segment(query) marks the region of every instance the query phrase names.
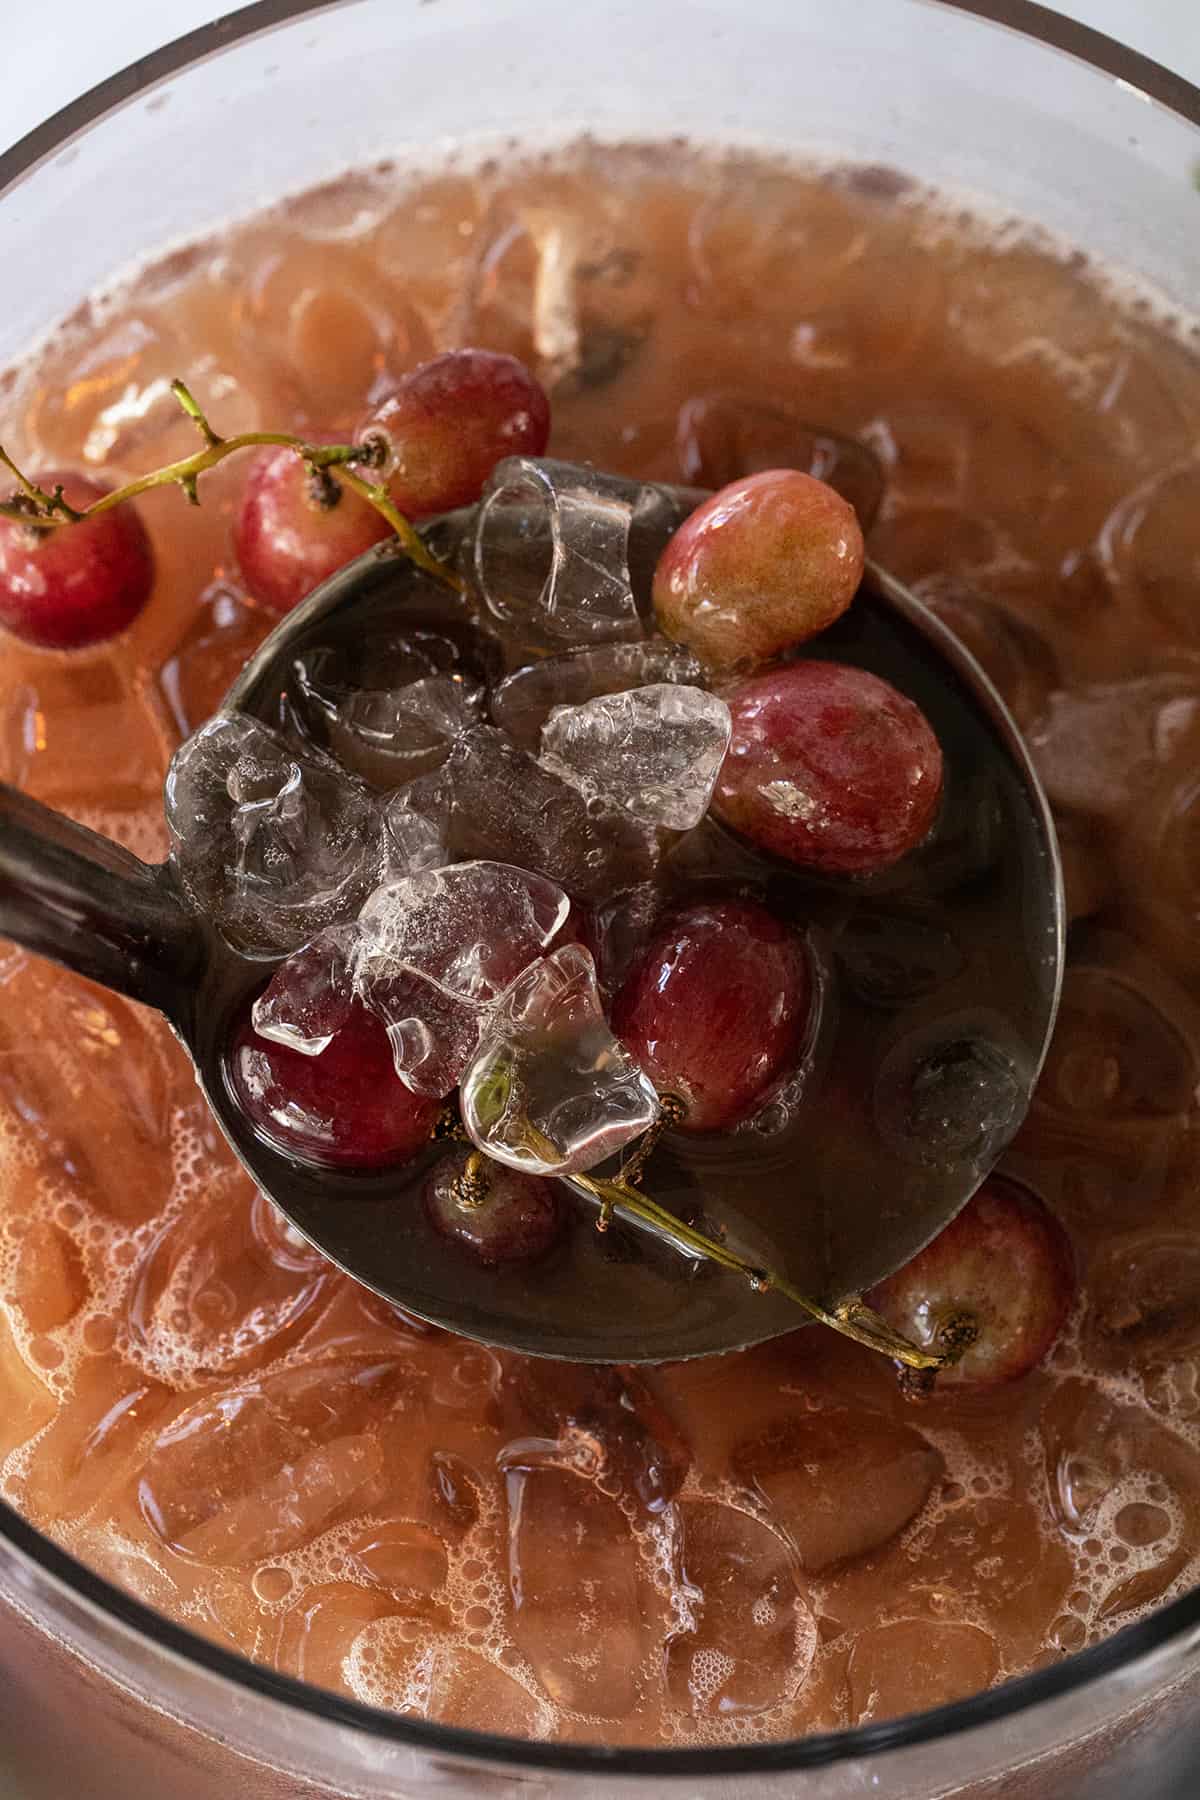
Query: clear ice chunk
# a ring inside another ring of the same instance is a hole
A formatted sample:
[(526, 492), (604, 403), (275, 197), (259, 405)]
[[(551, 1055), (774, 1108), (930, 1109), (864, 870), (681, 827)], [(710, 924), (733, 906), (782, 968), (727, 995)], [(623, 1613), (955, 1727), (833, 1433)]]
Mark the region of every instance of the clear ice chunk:
[(592, 949), (602, 991), (610, 996), (618, 992), (635, 959), (643, 948), (663, 907), (663, 894), (657, 883), (643, 883), (592, 911), (588, 943)]
[(703, 819), (730, 742), (731, 718), (727, 704), (716, 696), (696, 686), (659, 684), (590, 699), (581, 705), (555, 708), (543, 729), (540, 761), (591, 799), (606, 797), (637, 817), (667, 829), (686, 831)]
[(537, 1175), (579, 1173), (605, 1159), (648, 1128), (659, 1112), (655, 1088), (610, 1030), (602, 1009), (591, 955), (580, 945), (570, 943), (530, 966), (485, 1018), (478, 1054), (463, 1078), (461, 1094), (462, 1117), (474, 1144), (498, 1161)]
[(799, 469), (835, 488), (855, 509), (864, 533), (869, 531), (880, 511), (886, 480), (880, 459), (866, 442), (848, 438), (826, 427), (806, 423), (785, 409), (769, 405), (745, 393), (719, 391), (690, 397), (681, 408), (676, 425), (676, 453), (685, 480), (705, 489), (717, 489), (745, 476), (780, 467)]
[(525, 869), (491, 861), (474, 861), (426, 871), (378, 887), (360, 912), (354, 958), (354, 988), (368, 1005), (373, 984), (407, 972), (433, 985), (450, 998), (480, 1007), (498, 998), (554, 938), (568, 916), (569, 902), (561, 887)]
[(384, 804), (383, 881), (394, 880), (426, 870), (445, 866), (452, 860), (446, 842), (449, 813), (448, 797), (438, 776), (420, 777), (396, 791)]
[(647, 634), (635, 591), (648, 581), (641, 541), (655, 536), (655, 555), (687, 510), (664, 489), (550, 459), (509, 458), (497, 464), (480, 505), (472, 550), (473, 578), (485, 606), (502, 628), (525, 643), (549, 648), (640, 640)]
[(554, 938), (568, 915), (569, 901), (561, 889), (538, 875), (499, 863), (478, 861), (424, 871), (378, 887), (362, 908), (351, 949), (352, 991), (385, 1023), (398, 1076), (414, 1091), (441, 1097), (456, 1085), (478, 1050), (482, 1011), (503, 995)]
[(168, 770), (164, 802), (175, 862), (187, 897), (244, 953), (265, 956), (294, 949), (328, 925), (353, 915), (379, 875), (381, 835), (375, 801), (362, 784), (317, 752), (303, 754), (276, 732), (244, 714), (230, 713), (216, 716), (178, 749)]
[(1043, 717), (1026, 734), (1031, 753), (1052, 803), (1102, 817), (1115, 816), (1131, 807), (1139, 792), (1157, 772), (1194, 745), (1194, 733), (1200, 721), (1200, 690), (1193, 675), (1167, 672), (1052, 693)]
[(441, 764), (456, 736), (479, 718), (484, 688), (454, 640), (433, 631), (417, 630), (359, 647), (357, 656), (341, 646), (315, 648), (294, 660), (288, 692), (293, 713), (304, 733), (333, 754), (341, 764), (379, 787), (394, 787)]
[(651, 877), (658, 862), (659, 842), (653, 827), (605, 801), (591, 801), (491, 726), (479, 725), (458, 739), (441, 771), (410, 784), (387, 808), (388, 832), (417, 833), (413, 818), (422, 817), (453, 857), (494, 859), (538, 872), (583, 901), (602, 900)]
[(491, 718), (522, 748), (536, 752), (544, 723), (555, 708), (579, 705), (600, 696), (665, 682), (702, 685), (704, 668), (691, 651), (664, 638), (650, 638), (638, 643), (605, 645), (577, 650), (535, 661), (507, 676), (493, 691), (490, 702)]
[(369, 1008), (384, 1022), (397, 1075), (414, 1092), (439, 1099), (454, 1090), (477, 1052), (483, 1011), (478, 1005), (449, 995), (431, 983), (406, 971), (393, 975), (375, 974), (369, 985)]
[(319, 1056), (349, 1019), (353, 1001), (351, 958), (359, 930), (354, 922), (328, 928), (285, 960), (252, 1007), (252, 1023), (257, 1035), (308, 1056)]

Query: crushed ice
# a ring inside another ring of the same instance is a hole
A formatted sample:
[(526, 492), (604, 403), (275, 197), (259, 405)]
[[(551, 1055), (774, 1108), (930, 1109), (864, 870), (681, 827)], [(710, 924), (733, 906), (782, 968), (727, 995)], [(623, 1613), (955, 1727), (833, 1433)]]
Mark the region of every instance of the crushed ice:
[(377, 879), (380, 862), (380, 832), (375, 800), (363, 785), (319, 752), (302, 753), (276, 732), (244, 714), (217, 715), (182, 745), (172, 760), (165, 785), (165, 807), (175, 863), (186, 895), (240, 949), (254, 957), (295, 949), (329, 924), (352, 915)]
[(698, 824), (706, 812), (730, 742), (731, 716), (726, 702), (700, 688), (686, 685), (657, 684), (554, 709), (542, 731), (541, 763), (580, 790), (590, 801), (605, 797), (636, 817), (667, 829), (685, 831)]
[(536, 1175), (579, 1173), (604, 1160), (652, 1125), (659, 1109), (655, 1090), (641, 1069), (612, 1033), (603, 1012), (590, 953), (579, 944), (568, 944), (530, 966), (486, 1017), (477, 1054), (463, 1078), (461, 1092), (462, 1117), (474, 1144), (497, 1160)]

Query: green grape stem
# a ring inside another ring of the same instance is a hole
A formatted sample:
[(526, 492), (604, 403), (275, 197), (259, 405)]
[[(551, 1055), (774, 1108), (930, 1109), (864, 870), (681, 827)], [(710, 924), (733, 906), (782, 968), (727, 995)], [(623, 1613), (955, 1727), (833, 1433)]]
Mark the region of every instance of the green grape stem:
[(267, 446), (291, 449), (314, 472), (337, 470), (336, 479), (369, 503), (388, 523), (405, 553), (422, 571), (460, 592), (463, 586), (458, 576), (430, 552), (414, 526), (394, 504), (384, 484), (365, 478), (351, 463), (370, 471), (378, 466), (380, 445), (375, 441), (326, 445), (310, 443), (295, 434), (279, 432), (244, 432), (225, 438), (218, 435), (185, 383), (177, 378), (171, 384), (171, 393), (203, 438), (203, 449), (122, 485), (81, 511), (68, 504), (60, 486), (51, 493), (30, 480), (0, 445), (0, 464), (16, 481), (21, 492), (16, 498), (0, 503), (0, 516), (37, 530), (59, 529), (93, 518), (156, 488), (178, 485), (192, 504), (198, 503), (197, 479), (229, 457), (247, 449)]
[[(598, 1229), (605, 1230), (615, 1212), (624, 1212), (656, 1230), (689, 1255), (701, 1257), (746, 1278), (758, 1292), (778, 1291), (815, 1321), (911, 1369), (935, 1371), (948, 1359), (942, 1354), (926, 1351), (892, 1328), (857, 1295), (826, 1308), (767, 1266), (757, 1265), (714, 1238), (684, 1223), (620, 1174), (614, 1181), (577, 1173), (569, 1179), (599, 1201)], [(526, 1118), (523, 1122), (524, 1145), (544, 1164), (558, 1160), (557, 1148)]]

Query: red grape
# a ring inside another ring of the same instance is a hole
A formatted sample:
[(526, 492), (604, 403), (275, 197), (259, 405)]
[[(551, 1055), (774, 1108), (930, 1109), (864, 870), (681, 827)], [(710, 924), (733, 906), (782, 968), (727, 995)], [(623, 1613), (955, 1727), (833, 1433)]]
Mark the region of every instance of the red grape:
[(432, 1172), (425, 1186), (425, 1207), (433, 1227), (468, 1250), (482, 1263), (493, 1264), (531, 1260), (547, 1251), (559, 1236), (563, 1218), (555, 1184), (488, 1160), (485, 1166), (489, 1184), (486, 1196), (476, 1207), (463, 1207), (452, 1186), (463, 1171), (471, 1152), (463, 1148), (444, 1159)]
[(768, 659), (826, 629), (847, 609), (860, 583), (864, 564), (864, 541), (854, 510), (833, 488), (796, 469), (771, 469), (740, 479), (719, 490), (684, 521), (662, 552), (653, 580), (653, 601), (660, 627), (667, 636), (683, 642), (715, 669), (730, 669)]
[(732, 714), (732, 741), (716, 787), (713, 806), (718, 817), (769, 853), (829, 873), (869, 873), (889, 866), (922, 841), (934, 822), (942, 792), (943, 768), (939, 743), (919, 707), (879, 678), (861, 669), (824, 661), (799, 661), (751, 678), (726, 695)]
[(1064, 1325), (1074, 1299), (1076, 1283), (1073, 1253), (1064, 1229), (1037, 1196), (1011, 1179), (992, 1175), (962, 1211), (915, 1259), (872, 1291), (868, 1302), (894, 1327), (925, 1349), (946, 1348), (946, 1335), (964, 1323), (978, 1334), (959, 1359), (939, 1374), (938, 1381), (976, 1386), (995, 1385), (1023, 1377), (1044, 1358)]
[[(146, 606), (154, 581), (153, 553), (145, 529), (132, 505), (122, 504), (94, 519), (42, 531), (9, 519), (0, 519), (0, 624), (27, 642), (46, 648), (71, 649), (98, 643), (125, 630)], [(60, 483), (69, 504), (82, 511), (111, 491), (71, 472), (49, 471), (38, 474), (37, 483), (49, 493)]]
[(359, 430), (361, 440), (382, 434), (391, 451), (386, 478), (392, 498), (406, 516), (419, 517), (448, 510), (477, 501), (496, 462), (513, 455), (540, 456), (545, 449), (550, 427), (549, 404), (543, 389), (523, 363), (512, 356), (474, 349), (461, 349), (443, 354), (407, 372)]
[(696, 1131), (726, 1130), (757, 1112), (797, 1062), (812, 1002), (812, 984), (806, 956), (797, 938), (757, 902), (729, 899), (699, 902), (672, 913), (659, 923), (625, 980), (613, 1007), (612, 1028), (660, 1091), (680, 1097), (687, 1109), (682, 1128)]
[(320, 1055), (312, 1057), (258, 1036), (247, 1018), (236, 1035), (229, 1068), (232, 1091), (257, 1130), (279, 1150), (305, 1161), (340, 1168), (375, 1168), (407, 1160), (428, 1142), (441, 1102), (412, 1092), (395, 1074), (390, 1043), (383, 1024), (356, 1000), (347, 1019)]
[(336, 472), (315, 476), (294, 451), (280, 447), (268, 449), (255, 458), (248, 469), (233, 527), (235, 553), (248, 592), (260, 604), (274, 613), (286, 613), (334, 572), (390, 534), (390, 526), (369, 502), (337, 482)]

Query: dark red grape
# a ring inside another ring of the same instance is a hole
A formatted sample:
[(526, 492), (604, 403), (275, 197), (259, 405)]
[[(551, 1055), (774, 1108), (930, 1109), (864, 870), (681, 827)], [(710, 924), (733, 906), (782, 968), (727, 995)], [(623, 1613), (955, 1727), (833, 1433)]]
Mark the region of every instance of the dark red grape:
[[(125, 502), (94, 519), (42, 531), (9, 519), (0, 519), (0, 625), (26, 641), (43, 648), (74, 649), (101, 642), (125, 630), (146, 606), (154, 582), (154, 562), (149, 538), (134, 508)], [(47, 471), (38, 474), (37, 483), (49, 493), (61, 483), (68, 503), (81, 512), (111, 491), (71, 472)]]
[(870, 1304), (894, 1327), (925, 1349), (941, 1350), (965, 1328), (977, 1334), (959, 1360), (939, 1373), (938, 1382), (976, 1386), (996, 1385), (1023, 1377), (1045, 1357), (1064, 1325), (1075, 1297), (1076, 1279), (1072, 1248), (1063, 1228), (1038, 1197), (1008, 1177), (991, 1176), (962, 1211), (914, 1260), (867, 1295)]
[(740, 479), (719, 490), (684, 521), (662, 552), (653, 580), (653, 602), (660, 627), (667, 636), (685, 643), (714, 669), (731, 669), (766, 660), (828, 628), (847, 608), (860, 584), (864, 563), (863, 536), (853, 509), (833, 488), (795, 469), (771, 469)]
[(545, 449), (550, 427), (549, 404), (543, 389), (523, 363), (511, 356), (477, 349), (453, 350), (422, 364), (400, 377), (393, 391), (365, 421), (358, 435), (362, 440), (382, 435), (391, 451), (386, 468), (389, 491), (397, 506), (409, 517), (420, 517), (476, 502), (496, 462), (513, 455), (540, 456)]
[(388, 522), (364, 499), (339, 483), (335, 472), (315, 475), (293, 451), (280, 447), (268, 449), (255, 458), (248, 469), (233, 527), (235, 553), (248, 593), (262, 606), (279, 615), (288, 611), (334, 572), (390, 534)]
[(799, 661), (751, 678), (726, 695), (732, 714), (732, 740), (712, 803), (718, 817), (769, 853), (829, 873), (870, 873), (887, 867), (924, 840), (936, 817), (942, 789), (943, 767), (939, 743), (919, 707), (879, 678), (861, 669), (824, 661)]
[(463, 1173), (471, 1151), (465, 1148), (449, 1155), (434, 1168), (425, 1184), (424, 1197), (427, 1215), (437, 1231), (463, 1246), (485, 1265), (530, 1260), (545, 1253), (558, 1238), (562, 1225), (561, 1205), (554, 1182), (528, 1175), (490, 1160), (485, 1163), (487, 1193), (477, 1206), (463, 1205), (453, 1185)]
[(395, 1073), (390, 1044), (383, 1024), (355, 1000), (348, 1018), (319, 1056), (312, 1057), (258, 1036), (247, 1018), (237, 1033), (229, 1063), (229, 1078), (234, 1095), (259, 1132), (279, 1150), (305, 1161), (339, 1168), (376, 1168), (407, 1160), (427, 1142), (440, 1109), (440, 1101), (412, 1093)]
[(613, 1008), (612, 1027), (662, 1094), (675, 1094), (687, 1108), (682, 1128), (695, 1131), (727, 1130), (757, 1112), (797, 1062), (812, 1003), (812, 983), (805, 951), (796, 937), (762, 906), (746, 899), (698, 902), (667, 915), (655, 929), (622, 985)]

